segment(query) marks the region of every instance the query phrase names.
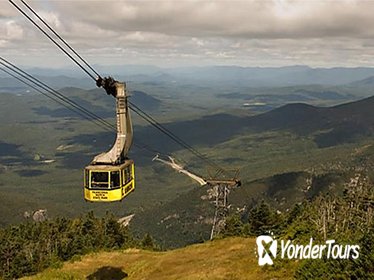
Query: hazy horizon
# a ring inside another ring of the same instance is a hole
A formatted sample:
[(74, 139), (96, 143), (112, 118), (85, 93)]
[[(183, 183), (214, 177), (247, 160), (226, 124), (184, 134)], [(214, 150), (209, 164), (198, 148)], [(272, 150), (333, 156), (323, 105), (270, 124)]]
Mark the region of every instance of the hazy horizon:
[[(321, 70), (344, 69), (374, 69), (374, 66), (325, 66), (323, 67), (298, 64), (283, 65), (281, 66), (271, 65), (267, 66), (261, 65), (252, 65), (244, 66), (236, 64), (212, 64), (200, 65), (196, 64), (186, 65), (179, 65), (169, 66), (157, 64), (133, 64), (135, 63), (127, 64), (95, 64), (95, 63), (91, 65), (94, 67), (110, 67), (117, 68), (122, 67), (145, 68), (157, 68), (163, 70), (181, 69), (196, 68), (212, 68), (216, 67), (229, 68), (256, 69), (271, 69), (294, 68), (307, 68), (316, 70), (321, 69)], [(81, 71), (75, 64), (57, 65), (49, 65), (44, 67), (43, 65), (29, 65), (25, 64), (16, 66), (26, 69), (30, 69), (57, 70), (74, 70)], [(83, 76), (85, 74), (82, 72)]]

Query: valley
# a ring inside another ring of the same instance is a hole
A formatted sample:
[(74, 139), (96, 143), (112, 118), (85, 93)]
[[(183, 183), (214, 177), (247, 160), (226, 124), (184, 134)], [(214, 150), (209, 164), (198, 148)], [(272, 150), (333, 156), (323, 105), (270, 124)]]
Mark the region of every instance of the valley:
[[(243, 186), (231, 194), (237, 208), (256, 204), (262, 198), (283, 211), (310, 196), (302, 192), (294, 192), (290, 184), (295, 184), (296, 189), (302, 188), (285, 177), (283, 184), (276, 184), (266, 191), (272, 178), (284, 174), (292, 174), (301, 180), (324, 173), (341, 174), (367, 156), (371, 156), (372, 146), (374, 98), (370, 97), (352, 102), (370, 94), (370, 88), (364, 95), (362, 87), (349, 85), (355, 89), (347, 91), (347, 86), (304, 86), (250, 89), (246, 86), (229, 89), (238, 93), (229, 93), (226, 88), (205, 83), (205, 86), (169, 84), (151, 80), (129, 83), (131, 100), (161, 122), (164, 126), (201, 152), (229, 170), (239, 168)], [(190, 213), (194, 207), (201, 207), (199, 214), (177, 219), (182, 227), (187, 219), (206, 221), (196, 224), (197, 231), (186, 229), (192, 235), (184, 240), (166, 243), (166, 247), (181, 246), (206, 239), (209, 231), (209, 222), (215, 207), (199, 198), (207, 192), (207, 187), (200, 188), (195, 182), (152, 160), (156, 153), (163, 155), (172, 155), (189, 170), (207, 178), (211, 172), (206, 164), (151, 127), (133, 113), (136, 146), (131, 149), (130, 156), (136, 161), (137, 186), (135, 192), (121, 203), (105, 204), (84, 203), (82, 196), (82, 169), (97, 154), (108, 149), (114, 141), (114, 133), (104, 131), (95, 125), (41, 95), (28, 90), (17, 90), (13, 92), (6, 87), (0, 98), (1, 119), (0, 158), (1, 226), (24, 221), (23, 213), (47, 208), (49, 217), (63, 216), (74, 217), (92, 210), (100, 216), (109, 211), (120, 217), (135, 213), (134, 226), (140, 235), (148, 231), (160, 241), (165, 232), (159, 224), (162, 219), (175, 213), (173, 206)], [(108, 121), (113, 122), (113, 100), (100, 89), (66, 88), (59, 90), (65, 95)], [(242, 104), (250, 99), (272, 105), (266, 108), (262, 106), (247, 107)], [(281, 204), (274, 199), (274, 193), (281, 193), (284, 188), (291, 188), (280, 195), (275, 195), (276, 199), (285, 199)], [(61, 79), (53, 78), (52, 83)], [(346, 179), (336, 179), (341, 182)]]

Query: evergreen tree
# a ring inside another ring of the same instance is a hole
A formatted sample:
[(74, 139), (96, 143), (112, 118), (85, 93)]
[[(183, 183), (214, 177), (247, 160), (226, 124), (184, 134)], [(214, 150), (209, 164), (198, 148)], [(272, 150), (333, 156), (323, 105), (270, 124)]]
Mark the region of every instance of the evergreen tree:
[(263, 200), (259, 205), (251, 209), (248, 214), (248, 218), (249, 228), (250, 234), (255, 235), (255, 236), (267, 233), (271, 231), (273, 232), (278, 230), (280, 226), (281, 222), (280, 216), (278, 217), (279, 214), (266, 203)]
[(223, 231), (222, 234), (224, 236), (238, 236), (243, 235), (244, 232), (243, 229), (244, 224), (243, 223), (240, 216), (237, 214), (236, 214), (228, 217), (225, 222), (225, 226)]
[(148, 233), (146, 233), (143, 238), (141, 242), (141, 247), (144, 249), (150, 250), (154, 250), (156, 248), (154, 240), (150, 234)]

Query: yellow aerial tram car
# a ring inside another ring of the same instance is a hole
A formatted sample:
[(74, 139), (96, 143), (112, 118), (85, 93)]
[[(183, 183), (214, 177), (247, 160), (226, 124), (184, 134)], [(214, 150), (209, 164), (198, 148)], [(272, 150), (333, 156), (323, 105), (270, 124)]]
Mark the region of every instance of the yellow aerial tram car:
[(84, 192), (86, 201), (101, 201), (108, 202), (121, 200), (135, 189), (134, 168), (134, 162), (131, 160), (126, 160), (125, 163), (118, 166), (94, 165), (86, 166), (85, 171), (84, 182), (85, 188)]
[(109, 77), (98, 80), (97, 84), (105, 89), (108, 94), (113, 95), (116, 99), (117, 129), (117, 135), (116, 140), (112, 148), (108, 152), (97, 155), (93, 160), (90, 165), (85, 168), (84, 175), (84, 197), (86, 201), (95, 202), (107, 202), (120, 201), (134, 190), (135, 186), (135, 169), (133, 160), (128, 159), (127, 155), (132, 143), (133, 136), (132, 123), (127, 100), (128, 96), (126, 90), (126, 84), (118, 82)]

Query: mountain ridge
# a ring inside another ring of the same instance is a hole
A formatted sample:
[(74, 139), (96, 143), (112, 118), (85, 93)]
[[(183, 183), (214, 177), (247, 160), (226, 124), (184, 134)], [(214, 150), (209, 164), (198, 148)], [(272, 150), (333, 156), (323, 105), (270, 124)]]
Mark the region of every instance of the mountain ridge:
[[(349, 142), (356, 137), (371, 135), (374, 131), (374, 96), (360, 100), (342, 104), (331, 107), (317, 107), (302, 103), (288, 104), (265, 113), (248, 118), (248, 123), (247, 127), (253, 129), (262, 131), (267, 130), (291, 130), (299, 134), (305, 135), (317, 133), (321, 135), (316, 135), (317, 144), (323, 147), (330, 146), (339, 143)], [(330, 140), (326, 138), (337, 138)], [(321, 131), (326, 131), (320, 134)]]
[[(275, 86), (300, 85), (343, 85), (359, 83), (360, 80), (364, 80), (374, 76), (374, 68), (366, 67), (351, 67), (314, 68), (304, 65), (295, 65), (279, 67), (255, 67), (228, 65), (196, 66), (164, 68), (156, 66), (146, 65), (116, 65), (102, 66), (98, 65), (97, 68), (103, 75), (109, 73), (117, 79), (122, 79), (126, 81), (158, 81), (188, 83), (200, 82), (204, 83), (208, 82), (233, 84), (238, 83), (252, 87), (262, 86), (267, 87), (270, 85)], [(78, 72), (78, 69), (71, 69), (66, 67), (60, 69), (26, 68), (31, 74), (36, 75), (53, 86), (63, 87), (68, 84), (80, 85), (86, 87), (90, 85), (95, 86), (87, 78), (83, 81), (83, 73)], [(0, 75), (0, 80), (1, 84), (9, 84), (9, 80), (4, 80), (5, 75)], [(55, 76), (61, 76), (60, 82)]]

